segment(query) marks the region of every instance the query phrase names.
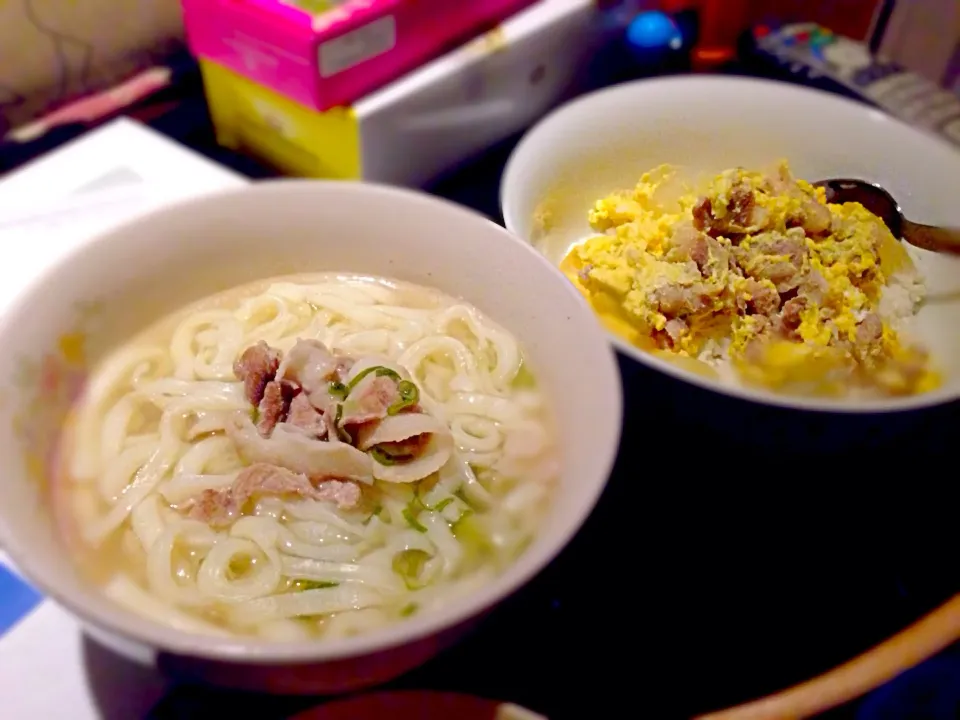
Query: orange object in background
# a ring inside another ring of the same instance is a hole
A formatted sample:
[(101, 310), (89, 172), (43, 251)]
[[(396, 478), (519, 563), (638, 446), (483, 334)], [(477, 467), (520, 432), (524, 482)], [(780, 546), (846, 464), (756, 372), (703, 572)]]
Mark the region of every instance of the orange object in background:
[(813, 22), (828, 28), (838, 34), (861, 40), (867, 36), (881, 0), (691, 0), (687, 2), (663, 2), (664, 10), (671, 11), (677, 9), (695, 7), (700, 11), (700, 36), (698, 45), (694, 52), (694, 64), (697, 69), (709, 69), (735, 57), (737, 40), (741, 34), (755, 24), (768, 20), (784, 22)]

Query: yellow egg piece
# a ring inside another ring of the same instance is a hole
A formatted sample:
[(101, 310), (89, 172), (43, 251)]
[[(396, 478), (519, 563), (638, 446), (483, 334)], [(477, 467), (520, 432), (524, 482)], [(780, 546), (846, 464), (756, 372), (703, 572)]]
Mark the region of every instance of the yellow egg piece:
[(696, 358), (682, 355), (666, 350), (654, 350), (651, 354), (693, 374), (706, 378), (714, 380), (719, 380), (720, 376), (716, 369), (707, 363)]
[(624, 318), (619, 301), (614, 298), (607, 293), (599, 292), (590, 292), (583, 284), (579, 276), (583, 264), (574, 247), (562, 260), (559, 267), (592, 307), (601, 323), (607, 331), (624, 340), (643, 349), (655, 347), (655, 343), (642, 335), (634, 325)]
[(913, 268), (913, 262), (903, 243), (895, 239), (892, 233), (886, 232), (881, 235), (880, 245), (878, 251), (880, 266), (886, 276), (889, 277), (902, 270)]
[(582, 268), (583, 264), (579, 257), (576, 247), (572, 247), (567, 253), (559, 264), (559, 269), (570, 278), (574, 280)]

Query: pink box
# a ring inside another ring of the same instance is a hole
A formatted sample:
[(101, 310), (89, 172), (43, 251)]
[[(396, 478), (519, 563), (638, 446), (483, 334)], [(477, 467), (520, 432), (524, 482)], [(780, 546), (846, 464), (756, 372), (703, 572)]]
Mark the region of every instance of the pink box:
[[(457, 44), (494, 25), (537, 0), (349, 0), (316, 15), (295, 5), (293, 0), (182, 0), (188, 42), (194, 54), (215, 62), (318, 111), (349, 104)], [(310, 0), (299, 0), (306, 6)]]

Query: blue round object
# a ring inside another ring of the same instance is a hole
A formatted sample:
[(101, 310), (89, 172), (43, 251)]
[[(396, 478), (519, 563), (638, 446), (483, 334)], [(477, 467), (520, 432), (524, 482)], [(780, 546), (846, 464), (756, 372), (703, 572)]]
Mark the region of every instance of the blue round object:
[(648, 11), (637, 15), (629, 24), (626, 31), (626, 37), (629, 44), (640, 49), (677, 49), (683, 44), (682, 33), (674, 21), (665, 13), (658, 11)]

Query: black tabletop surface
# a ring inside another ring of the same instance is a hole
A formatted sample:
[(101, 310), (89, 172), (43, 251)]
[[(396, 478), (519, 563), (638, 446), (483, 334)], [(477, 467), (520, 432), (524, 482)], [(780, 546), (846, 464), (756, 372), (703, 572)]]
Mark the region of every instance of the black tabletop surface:
[[(960, 589), (952, 486), (958, 476), (951, 452), (958, 443), (960, 409), (956, 405), (916, 414), (860, 418), (806, 414), (752, 406), (678, 383), (621, 358), (625, 398), (625, 419), (619, 461), (597, 509), (568, 549), (538, 578), (501, 607), (462, 643), (390, 687), (461, 691), (520, 703), (554, 719), (600, 717), (604, 711), (625, 717), (682, 717), (757, 697), (819, 673), (884, 639)], [(960, 663), (954, 650), (864, 700), (830, 714), (834, 718), (959, 717)], [(317, 698), (276, 698), (182, 686), (159, 704), (150, 716), (160, 720), (242, 712), (261, 718), (283, 718), (321, 701)], [(149, 124), (176, 140), (253, 178), (271, 176), (269, 169), (216, 147), (202, 97), (182, 94)], [(497, 193), (500, 173), (514, 139), (449, 173), (428, 189), (500, 220)]]

